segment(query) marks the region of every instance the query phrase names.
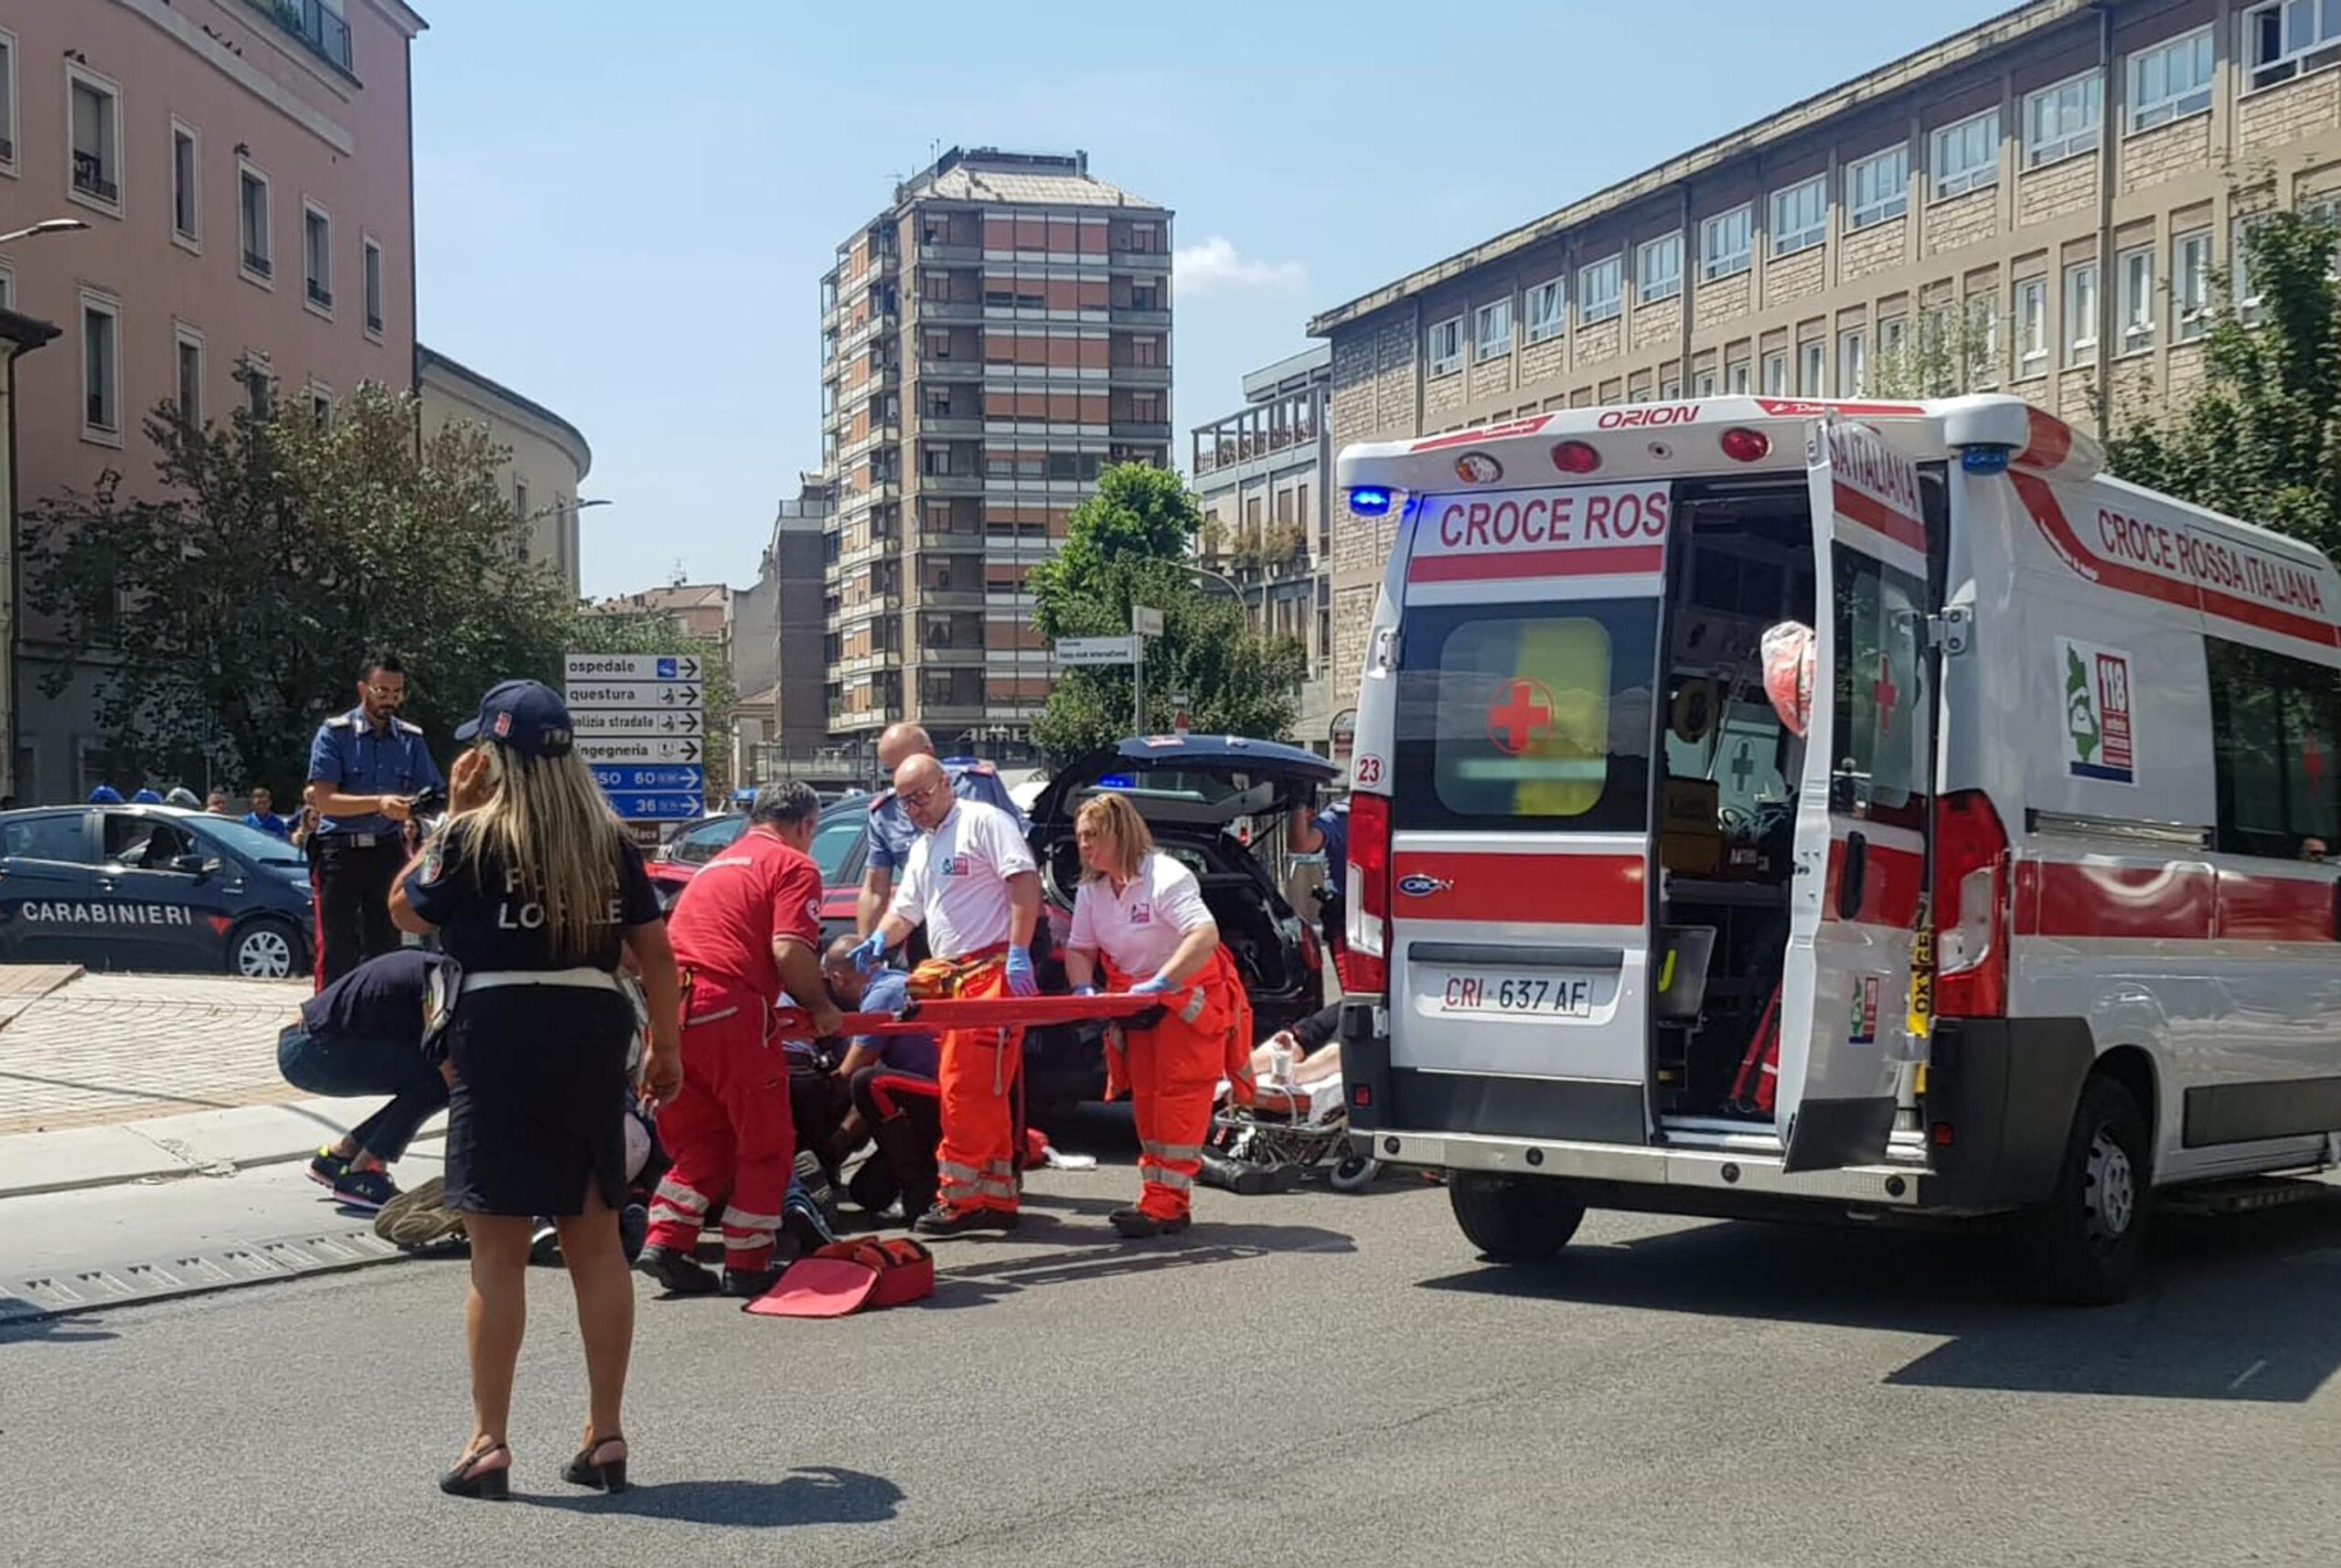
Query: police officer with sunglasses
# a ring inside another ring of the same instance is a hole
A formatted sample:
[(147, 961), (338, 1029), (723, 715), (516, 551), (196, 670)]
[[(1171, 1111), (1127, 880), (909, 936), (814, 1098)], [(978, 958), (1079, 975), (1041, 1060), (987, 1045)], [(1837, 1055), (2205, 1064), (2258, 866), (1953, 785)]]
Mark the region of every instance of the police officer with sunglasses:
[(419, 726), (396, 717), (406, 695), (406, 673), (396, 656), (376, 654), (360, 667), (357, 707), (325, 720), (313, 739), (304, 802), (319, 815), (316, 829), (308, 841), (315, 906), (316, 987), (321, 990), (365, 961), (397, 948), (401, 940), (388, 913), (390, 892), (409, 854), (409, 825), (417, 797), (445, 787)]

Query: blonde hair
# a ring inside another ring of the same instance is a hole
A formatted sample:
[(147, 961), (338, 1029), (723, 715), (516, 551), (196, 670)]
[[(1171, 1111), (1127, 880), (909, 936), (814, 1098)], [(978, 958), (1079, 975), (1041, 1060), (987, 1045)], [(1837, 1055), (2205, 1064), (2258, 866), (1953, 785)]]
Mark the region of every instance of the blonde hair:
[(611, 910), (619, 893), (618, 862), (624, 830), (585, 763), (573, 752), (561, 757), (534, 757), (491, 741), (482, 741), (493, 787), (484, 803), (449, 819), (448, 830), (461, 829), (460, 852), (477, 871), (491, 861), (517, 878), (518, 895), (544, 909), (544, 930), (556, 955), (583, 961), (607, 938)]
[[(1119, 864), (1113, 869), (1125, 880), (1136, 878), (1146, 858), (1155, 848), (1149, 827), (1131, 803), (1123, 795), (1109, 794), (1096, 795), (1081, 806), (1076, 815), (1076, 829), (1085, 826), (1103, 837), (1110, 838), (1118, 853)], [(1082, 880), (1094, 880), (1100, 873), (1090, 869), (1085, 859), (1083, 862)]]

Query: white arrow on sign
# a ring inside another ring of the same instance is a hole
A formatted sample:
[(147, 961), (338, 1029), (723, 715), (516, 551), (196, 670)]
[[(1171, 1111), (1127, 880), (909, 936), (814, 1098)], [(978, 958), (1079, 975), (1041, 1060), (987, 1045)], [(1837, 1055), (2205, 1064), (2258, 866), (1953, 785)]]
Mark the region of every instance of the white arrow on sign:
[(598, 709), (701, 708), (702, 689), (698, 685), (651, 681), (603, 681), (584, 682), (571, 680), (564, 697), (572, 710)]
[(575, 752), (589, 763), (695, 763), (704, 755), (701, 743), (696, 739), (655, 737), (624, 738), (601, 736), (577, 739)]
[(572, 712), (572, 729), (577, 737), (623, 736), (627, 737), (681, 737), (696, 735), (701, 728), (700, 715), (695, 710), (628, 709), (625, 710), (580, 710)]
[(1059, 639), (1053, 645), (1053, 652), (1059, 664), (1070, 666), (1131, 664), (1138, 660), (1139, 638), (1135, 635)]

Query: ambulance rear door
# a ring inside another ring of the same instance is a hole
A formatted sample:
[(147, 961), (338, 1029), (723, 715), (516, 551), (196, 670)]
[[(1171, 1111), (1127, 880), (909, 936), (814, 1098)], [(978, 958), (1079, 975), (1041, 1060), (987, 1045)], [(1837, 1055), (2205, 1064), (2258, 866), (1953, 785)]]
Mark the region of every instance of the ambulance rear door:
[(1782, 984), (1781, 1040), (1777, 1109), (1786, 1171), (1823, 1169), (1881, 1160), (1894, 1127), (1900, 1072), (1923, 1052), (1923, 1037), (1914, 1027), (1911, 977), (1928, 880), (1935, 705), (1928, 650), (1930, 597), (1929, 513), (1916, 461), (1874, 427), (1835, 417), (1809, 426), (1808, 458), (1816, 579), (1815, 674), (1797, 806), (1790, 936)]
[(1420, 1130), (1646, 1144), (1651, 907), (1652, 701), (1672, 494), (1665, 481), (1641, 481), (1428, 497), (1411, 510), (1407, 556), (1392, 572), (1403, 596), (1389, 788), (1392, 831), (1388, 934), (1392, 1083), (1386, 1122)]

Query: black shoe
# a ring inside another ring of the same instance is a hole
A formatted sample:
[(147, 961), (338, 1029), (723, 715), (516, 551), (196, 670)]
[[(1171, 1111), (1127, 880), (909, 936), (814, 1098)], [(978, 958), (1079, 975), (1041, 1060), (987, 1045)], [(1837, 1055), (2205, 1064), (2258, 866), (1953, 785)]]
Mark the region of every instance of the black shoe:
[(367, 1169), (347, 1168), (331, 1186), (334, 1198), (344, 1207), (375, 1213), (401, 1194), (386, 1169), (375, 1168)]
[(1198, 1179), (1205, 1184), (1245, 1196), (1259, 1196), (1291, 1191), (1300, 1184), (1303, 1173), (1299, 1167), (1291, 1165), (1270, 1167), (1230, 1157), (1212, 1149), (1204, 1150)]
[(619, 1219), (619, 1231), (623, 1254), (631, 1264), (639, 1258), (646, 1246), (648, 1218), (647, 1207), (639, 1203), (629, 1203), (622, 1210)]
[(550, 1219), (540, 1216), (534, 1222), (529, 1258), (529, 1262), (533, 1265), (551, 1265), (559, 1257), (559, 1230)]
[(322, 1146), (309, 1161), (306, 1168), (308, 1179), (329, 1189), (336, 1187), (351, 1168), (352, 1158), (335, 1154), (330, 1146)]
[[(505, 1445), (497, 1444), (467, 1455), (453, 1468), (444, 1474), (439, 1484), (443, 1492), (452, 1496), (497, 1500), (508, 1499), (510, 1455)], [(501, 1456), (503, 1461), (485, 1468), (484, 1463)]]
[(893, 1204), (901, 1192), (900, 1183), (893, 1170), (881, 1157), (874, 1155), (861, 1164), (848, 1181), (846, 1190), (850, 1199), (868, 1215), (882, 1215)]
[(775, 1265), (761, 1270), (743, 1271), (727, 1268), (722, 1272), (722, 1293), (728, 1297), (754, 1300), (766, 1294), (776, 1285), (786, 1269), (786, 1265)]
[(978, 1208), (953, 1209), (940, 1202), (919, 1217), (913, 1228), (919, 1235), (947, 1237), (981, 1232), (1008, 1232), (1018, 1229), (1019, 1217), (1016, 1211)]
[(1110, 1224), (1123, 1238), (1137, 1239), (1173, 1234), (1188, 1230), (1192, 1223), (1192, 1216), (1184, 1214), (1170, 1219), (1160, 1218), (1134, 1209), (1114, 1211), (1108, 1217)]
[[(619, 1434), (597, 1440), (582, 1450), (565, 1466), (561, 1473), (562, 1478), (573, 1484), (614, 1494), (627, 1490), (625, 1441)], [(596, 1464), (594, 1457), (614, 1447), (620, 1452), (614, 1457)]]
[(653, 1278), (670, 1295), (687, 1296), (712, 1295), (720, 1288), (720, 1281), (714, 1274), (693, 1259), (656, 1245), (646, 1245), (634, 1264), (636, 1270)]

